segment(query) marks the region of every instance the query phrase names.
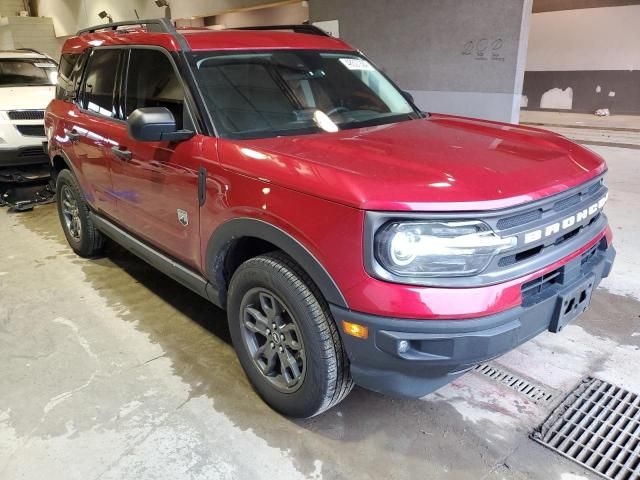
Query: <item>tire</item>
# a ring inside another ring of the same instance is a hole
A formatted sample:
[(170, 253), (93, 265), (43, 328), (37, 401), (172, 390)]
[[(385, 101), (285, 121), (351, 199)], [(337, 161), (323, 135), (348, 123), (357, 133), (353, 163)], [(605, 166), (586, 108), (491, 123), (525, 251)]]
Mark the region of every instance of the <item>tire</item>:
[(104, 237), (95, 227), (89, 215), (89, 208), (81, 189), (73, 173), (69, 170), (65, 169), (58, 174), (56, 182), (56, 196), (58, 215), (67, 241), (76, 254), (82, 257), (91, 257), (100, 253), (104, 244)]
[[(271, 408), (284, 415), (297, 418), (306, 418), (318, 415), (342, 401), (353, 388), (348, 361), (336, 326), (326, 302), (307, 274), (284, 253), (274, 252), (247, 260), (235, 272), (230, 283), (228, 301), (228, 318), (232, 341), (242, 366), (256, 392)], [(272, 326), (278, 322), (278, 327), (259, 332), (264, 318)], [(277, 350), (274, 370), (266, 374), (273, 357), (273, 350)], [(268, 319), (270, 314), (279, 320), (272, 323)], [(283, 334), (277, 342), (278, 330)], [(258, 354), (258, 360), (254, 360), (254, 354)], [(294, 366), (282, 369), (283, 365)], [(295, 372), (300, 374), (295, 380)], [(279, 310), (279, 314), (272, 313)]]

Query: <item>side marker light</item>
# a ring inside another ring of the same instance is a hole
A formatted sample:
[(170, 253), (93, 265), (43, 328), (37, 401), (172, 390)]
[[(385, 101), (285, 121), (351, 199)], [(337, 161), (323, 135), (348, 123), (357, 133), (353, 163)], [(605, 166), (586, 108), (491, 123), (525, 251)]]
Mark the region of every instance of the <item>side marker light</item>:
[(359, 324), (343, 321), (343, 330), (345, 334), (358, 338), (363, 339), (368, 339), (368, 327)]

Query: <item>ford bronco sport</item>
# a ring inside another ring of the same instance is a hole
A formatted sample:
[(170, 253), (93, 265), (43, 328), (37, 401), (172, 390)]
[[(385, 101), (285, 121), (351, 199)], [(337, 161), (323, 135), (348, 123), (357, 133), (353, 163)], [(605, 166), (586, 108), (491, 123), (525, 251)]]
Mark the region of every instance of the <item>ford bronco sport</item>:
[(64, 44), (61, 64), (73, 66), (60, 73), (59, 93), (46, 112), (48, 151), (57, 181), (57, 204), (62, 227), (72, 249), (85, 258), (99, 253), (105, 235), (228, 312), (229, 329), (241, 364), (257, 393), (275, 410), (297, 418), (315, 415), (342, 401), (355, 384), (380, 392), (416, 398), (436, 390), (477, 364), (500, 355), (544, 331), (558, 332), (588, 307), (593, 290), (610, 271), (614, 256), (611, 231), (602, 211), (607, 197), (604, 161), (594, 153), (559, 136), (536, 129), (474, 119), (424, 113), (380, 71), (354, 48), (308, 25), (231, 31), (177, 30), (165, 20), (114, 23), (81, 31)]

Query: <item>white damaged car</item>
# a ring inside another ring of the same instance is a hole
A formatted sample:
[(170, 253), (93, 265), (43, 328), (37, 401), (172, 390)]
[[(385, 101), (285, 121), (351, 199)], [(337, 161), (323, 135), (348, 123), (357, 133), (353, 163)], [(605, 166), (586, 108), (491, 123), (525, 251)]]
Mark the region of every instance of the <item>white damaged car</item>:
[(57, 77), (57, 63), (49, 57), (32, 50), (23, 49), (12, 51), (0, 51), (0, 168), (47, 164), (48, 159), (43, 149), (43, 143), (46, 139), (44, 129), (44, 110), (54, 96)]

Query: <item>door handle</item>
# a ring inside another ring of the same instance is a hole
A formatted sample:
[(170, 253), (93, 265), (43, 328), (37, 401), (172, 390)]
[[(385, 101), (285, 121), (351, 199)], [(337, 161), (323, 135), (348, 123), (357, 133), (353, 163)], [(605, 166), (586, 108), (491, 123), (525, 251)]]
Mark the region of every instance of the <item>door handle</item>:
[(115, 146), (111, 148), (112, 153), (116, 156), (123, 160), (130, 161), (132, 158), (132, 152), (126, 149), (127, 148), (123, 149), (119, 146)]
[(68, 137), (71, 142), (75, 142), (78, 141), (81, 135), (79, 133), (72, 129), (73, 130), (68, 130), (65, 132), (67, 137)]

